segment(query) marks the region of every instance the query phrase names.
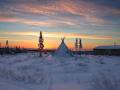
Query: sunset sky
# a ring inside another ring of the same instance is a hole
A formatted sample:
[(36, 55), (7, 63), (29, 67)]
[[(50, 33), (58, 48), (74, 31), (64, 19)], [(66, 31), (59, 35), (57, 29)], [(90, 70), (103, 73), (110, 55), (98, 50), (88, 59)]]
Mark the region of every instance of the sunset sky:
[(3, 47), (5, 45), (5, 41), (9, 39), (10, 46), (19, 46), (26, 48), (37, 48), (38, 42), (39, 31), (42, 31), (43, 33), (45, 48), (54, 49), (52, 48), (57, 48), (61, 41), (61, 37), (66, 37), (65, 42), (69, 48), (74, 48), (75, 37), (76, 38), (82, 38), (83, 48), (86, 49), (91, 49), (97, 46), (102, 45), (113, 45), (115, 41), (117, 43), (115, 44), (120, 44), (120, 0), (0, 0), (0, 41)]

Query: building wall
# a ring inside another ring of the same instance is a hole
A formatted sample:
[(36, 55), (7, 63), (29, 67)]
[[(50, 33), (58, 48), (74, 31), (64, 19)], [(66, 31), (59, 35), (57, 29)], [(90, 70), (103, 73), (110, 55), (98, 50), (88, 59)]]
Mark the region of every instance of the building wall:
[(94, 53), (97, 55), (113, 55), (120, 56), (120, 49), (94, 49)]

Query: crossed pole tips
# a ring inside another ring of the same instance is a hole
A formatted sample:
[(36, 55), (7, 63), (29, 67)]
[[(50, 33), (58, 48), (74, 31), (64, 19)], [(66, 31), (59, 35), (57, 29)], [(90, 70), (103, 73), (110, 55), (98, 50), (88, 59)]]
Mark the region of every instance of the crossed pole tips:
[(61, 38), (62, 41), (66, 40), (65, 39), (65, 37)]

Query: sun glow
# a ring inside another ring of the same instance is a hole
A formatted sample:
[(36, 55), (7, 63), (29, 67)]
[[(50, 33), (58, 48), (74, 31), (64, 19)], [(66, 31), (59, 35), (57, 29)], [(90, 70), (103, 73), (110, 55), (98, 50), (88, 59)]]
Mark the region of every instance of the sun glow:
[[(70, 49), (74, 49), (74, 44), (76, 36), (78, 38), (82, 38), (83, 41), (87, 40), (85, 39), (94, 40), (110, 40), (113, 38), (110, 36), (106, 36), (94, 35), (80, 34), (74, 33), (70, 33), (54, 32), (43, 32), (44, 44), (45, 47), (43, 48), (48, 49), (56, 49), (59, 45), (61, 42), (61, 38), (65, 37), (65, 39), (66, 37), (65, 42)], [(3, 44), (2, 42), (3, 46), (6, 44), (4, 44), (7, 39), (8, 40), (9, 40), (11, 47), (19, 46), (27, 48), (38, 48), (38, 42), (39, 32), (0, 32), (2, 35), (6, 35), (6, 37), (4, 37), (0, 38), (1, 41), (4, 42)], [(96, 45), (97, 47), (97, 43), (93, 45), (93, 43), (87, 43), (83, 42), (85, 50), (86, 49), (90, 49), (95, 47)], [(12, 36), (12, 37), (10, 36), (11, 34)]]

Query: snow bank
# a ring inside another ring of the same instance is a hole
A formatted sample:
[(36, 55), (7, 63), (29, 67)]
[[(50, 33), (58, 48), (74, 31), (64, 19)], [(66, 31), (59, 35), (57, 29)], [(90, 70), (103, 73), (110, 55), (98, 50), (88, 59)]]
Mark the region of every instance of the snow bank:
[[(21, 88), (27, 87), (27, 90), (91, 90), (91, 80), (93, 80), (93, 78), (98, 77), (100, 71), (101, 72), (105, 74), (105, 76), (114, 76), (118, 79), (116, 80), (120, 80), (120, 76), (119, 78), (120, 72), (120, 57), (114, 56), (96, 56), (88, 55), (69, 57), (60, 57), (49, 55), (47, 55), (41, 58), (39, 58), (37, 54), (33, 53), (28, 53), (26, 54), (21, 54), (15, 55), (9, 56), (11, 55), (5, 56), (0, 56), (0, 84), (3, 85), (3, 83), (1, 80), (1, 78), (6, 80), (7, 85), (9, 86), (7, 82), (7, 80), (10, 80), (11, 82), (20, 83), (18, 82), (25, 84), (23, 85), (16, 84)], [(14, 86), (13, 88), (10, 86), (11, 89), (14, 90)], [(2, 87), (0, 87), (0, 90), (2, 90)], [(23, 90), (25, 89), (21, 89), (19, 90)]]

